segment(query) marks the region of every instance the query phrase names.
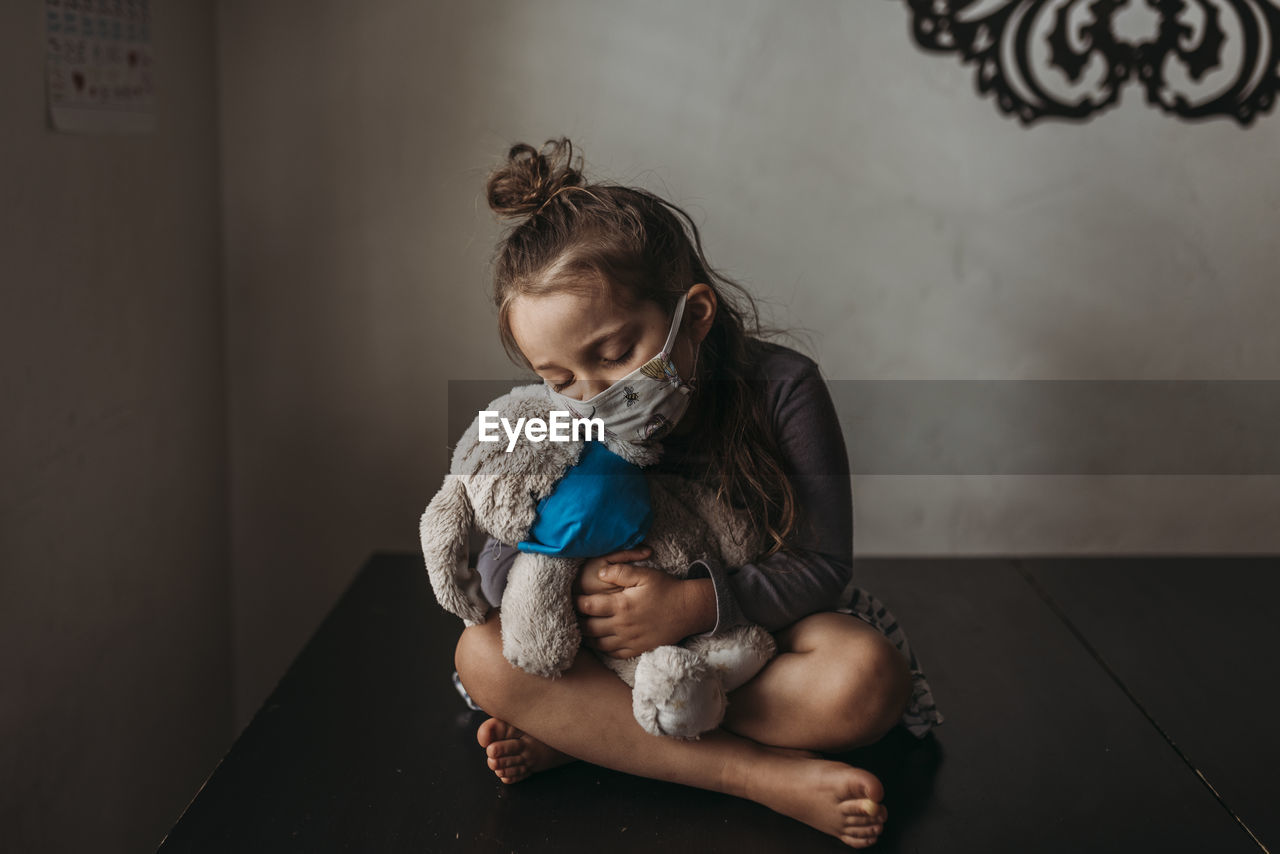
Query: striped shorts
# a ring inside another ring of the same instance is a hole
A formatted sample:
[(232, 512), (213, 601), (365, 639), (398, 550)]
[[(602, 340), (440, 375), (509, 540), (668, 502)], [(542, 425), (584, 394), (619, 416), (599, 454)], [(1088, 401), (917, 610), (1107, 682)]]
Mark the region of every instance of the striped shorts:
[(865, 590), (852, 585), (847, 594), (848, 604), (836, 611), (855, 616), (874, 627), (883, 634), (907, 657), (913, 686), (912, 695), (901, 720), (902, 726), (918, 739), (923, 739), (933, 727), (942, 724), (945, 719), (937, 709), (931, 689), (905, 633), (894, 615), (878, 600)]

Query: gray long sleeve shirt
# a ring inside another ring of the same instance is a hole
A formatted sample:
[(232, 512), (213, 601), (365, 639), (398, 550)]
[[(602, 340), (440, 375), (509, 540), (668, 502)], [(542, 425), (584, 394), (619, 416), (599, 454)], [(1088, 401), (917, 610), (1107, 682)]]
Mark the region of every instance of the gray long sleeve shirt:
[[(770, 412), (783, 463), (796, 494), (798, 524), (787, 540), (794, 553), (777, 552), (766, 559), (729, 568), (714, 560), (698, 560), (691, 566), (689, 578), (711, 577), (716, 594), (717, 620), (710, 636), (747, 623), (755, 623), (772, 632), (810, 614), (837, 608), (852, 574), (853, 528), (852, 495), (846, 446), (830, 393), (815, 362), (797, 351), (772, 342), (752, 340), (750, 350), (766, 394), (766, 411)], [(694, 433), (664, 438), (662, 459), (651, 470), (693, 475), (706, 469), (705, 435)], [(510, 567), (518, 551), (512, 546), (488, 537), (476, 563), (484, 594), (490, 603), (499, 603)]]

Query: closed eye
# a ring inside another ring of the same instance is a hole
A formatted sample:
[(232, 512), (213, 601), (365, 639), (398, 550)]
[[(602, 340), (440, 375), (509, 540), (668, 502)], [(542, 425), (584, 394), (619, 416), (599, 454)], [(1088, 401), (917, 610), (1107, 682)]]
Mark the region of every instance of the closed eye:
[(601, 361), (603, 365), (612, 367), (623, 364), (629, 360), (635, 349), (634, 343), (628, 350), (616, 359), (602, 359)]
[[(636, 344), (632, 344), (625, 352), (615, 359), (601, 358), (600, 363), (606, 367), (615, 367), (624, 364), (630, 360), (634, 353)], [(560, 383), (556, 383), (548, 381), (552, 389), (558, 392), (566, 388), (574, 382), (573, 377)]]

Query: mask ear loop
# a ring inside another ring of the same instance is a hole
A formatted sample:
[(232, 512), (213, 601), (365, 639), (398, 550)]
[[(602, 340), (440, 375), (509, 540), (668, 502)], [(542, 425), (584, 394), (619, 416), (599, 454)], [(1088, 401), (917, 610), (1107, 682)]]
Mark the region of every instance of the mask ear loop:
[(663, 345), (662, 352), (668, 359), (672, 354), (672, 349), (679, 331), (682, 319), (682, 315), (687, 295), (682, 295), (679, 300), (673, 313), (673, 321), (666, 340)]
[(696, 370), (699, 354), (700, 356), (700, 342), (694, 345), (695, 351), (693, 363), (687, 383), (691, 391), (696, 391), (698, 388), (698, 383)]
[[(675, 309), (673, 323), (663, 350), (669, 360), (674, 355), (671, 351), (678, 336), (687, 294), (683, 294), (680, 298)], [(695, 345), (694, 361), (691, 370), (691, 376), (684, 380), (683, 384), (693, 391), (697, 389), (696, 372), (697, 361), (700, 354), (700, 345)], [(674, 361), (671, 366), (674, 367)]]

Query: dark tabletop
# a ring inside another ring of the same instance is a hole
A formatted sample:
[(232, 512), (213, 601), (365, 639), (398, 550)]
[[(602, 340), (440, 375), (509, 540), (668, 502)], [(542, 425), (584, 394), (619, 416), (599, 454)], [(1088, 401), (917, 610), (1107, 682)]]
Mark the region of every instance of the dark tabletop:
[[(1254, 852), (1280, 849), (1280, 788), (1274, 775), (1280, 740), (1269, 721), (1278, 694), (1276, 651), (1280, 558), (1039, 560), (857, 560), (857, 582), (893, 610), (910, 638), (946, 722), (922, 742), (899, 729), (876, 746), (840, 757), (870, 769), (885, 781), (890, 819), (875, 852)], [(504, 787), (487, 768), (473, 733), (483, 716), (468, 711), (450, 683), (453, 649), (462, 624), (436, 605), (419, 555), (377, 554), (369, 560), (165, 839), (162, 852), (352, 851), (613, 852), (665, 850), (710, 852), (843, 851), (839, 842), (750, 802), (574, 763)]]

